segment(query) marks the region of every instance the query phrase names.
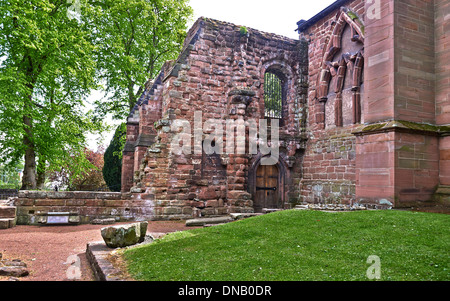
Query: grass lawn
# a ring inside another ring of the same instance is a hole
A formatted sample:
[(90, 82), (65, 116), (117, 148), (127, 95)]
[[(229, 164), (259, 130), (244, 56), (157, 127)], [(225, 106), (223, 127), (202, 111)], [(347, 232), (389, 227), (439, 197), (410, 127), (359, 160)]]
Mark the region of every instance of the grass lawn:
[(332, 281), (368, 280), (366, 272), (372, 264), (366, 261), (370, 255), (377, 255), (381, 260), (381, 280), (413, 281), (432, 280), (450, 280), (449, 260), (450, 242), (450, 215), (401, 211), (370, 211), (335, 213), (289, 210), (252, 218), (223, 225), (170, 234), (156, 241), (152, 244), (126, 250), (123, 255), (127, 263), (129, 272), (136, 280), (155, 281)]

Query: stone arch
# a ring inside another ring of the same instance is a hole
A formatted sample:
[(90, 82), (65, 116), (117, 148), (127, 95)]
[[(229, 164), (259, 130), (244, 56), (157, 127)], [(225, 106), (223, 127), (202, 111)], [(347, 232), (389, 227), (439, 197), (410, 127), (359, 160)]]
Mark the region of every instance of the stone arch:
[[(294, 85), (295, 81), (294, 76), (295, 73), (293, 69), (289, 64), (287, 58), (280, 56), (270, 56), (272, 57), (262, 59), (261, 78), (264, 82), (265, 74), (268, 72), (276, 74), (283, 82), (283, 94), (282, 113), (282, 117), (280, 121), (280, 126), (286, 125), (289, 111), (289, 104), (293, 103), (293, 99), (295, 92), (295, 87)], [(259, 102), (260, 110), (260, 118), (264, 118), (265, 107), (264, 98), (264, 89), (265, 85), (263, 83), (260, 88), (260, 94), (262, 96)]]
[[(356, 124), (361, 122), (361, 90), (364, 62), (364, 24), (357, 15), (346, 7), (342, 7), (329, 40), (322, 60), (320, 73), (317, 84), (316, 98), (321, 102), (326, 103), (331, 92), (336, 94), (335, 105), (334, 110), (335, 114), (334, 118), (336, 126), (343, 126), (342, 98), (342, 94), (345, 78), (348, 71), (351, 75), (352, 107), (352, 123)], [(348, 27), (350, 31), (350, 41), (362, 44), (362, 48), (353, 53), (347, 52), (343, 54), (343, 38), (344, 34)], [(334, 78), (334, 87), (329, 86)]]
[[(275, 166), (277, 167), (279, 174), (278, 183), (279, 181), (279, 186), (280, 204), (283, 209), (285, 207), (288, 199), (287, 195), (288, 193), (288, 181), (290, 177), (289, 172), (289, 168), (284, 157), (282, 153), (280, 154), (278, 162)], [(260, 153), (257, 153), (249, 163), (248, 178), (248, 183), (247, 192), (251, 194), (253, 202), (256, 195), (256, 185), (257, 181), (256, 178), (258, 169), (261, 165), (261, 160), (264, 156)]]

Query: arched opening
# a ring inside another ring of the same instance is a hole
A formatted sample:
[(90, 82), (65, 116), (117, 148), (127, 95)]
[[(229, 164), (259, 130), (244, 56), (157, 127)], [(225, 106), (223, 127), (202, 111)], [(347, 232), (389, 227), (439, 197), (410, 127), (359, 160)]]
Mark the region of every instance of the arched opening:
[(340, 127), (363, 122), (361, 98), (363, 81), (362, 77), (364, 65), (364, 25), (357, 15), (344, 6), (336, 23), (325, 53), (323, 59), (321, 72), (318, 81), (317, 97), (319, 101), (323, 103), (323, 113), (325, 117), (318, 121), (326, 127)]
[(281, 196), (280, 173), (279, 168), (275, 165), (261, 165), (257, 168), (256, 175), (256, 192), (254, 200), (254, 208), (255, 212), (262, 212), (263, 208), (272, 209), (276, 209), (281, 208)]
[(287, 91), (287, 82), (286, 78), (282, 73), (277, 70), (270, 69), (265, 72), (264, 79), (264, 117), (272, 119), (280, 119), (280, 125), (285, 114), (284, 109), (286, 101)]

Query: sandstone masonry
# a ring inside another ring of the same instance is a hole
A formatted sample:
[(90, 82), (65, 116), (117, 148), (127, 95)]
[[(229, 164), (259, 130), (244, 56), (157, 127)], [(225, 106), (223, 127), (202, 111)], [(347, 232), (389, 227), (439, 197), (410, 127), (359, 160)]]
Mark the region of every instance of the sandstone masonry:
[[(18, 223), (34, 223), (36, 212), (63, 211), (78, 213), (84, 223), (92, 219), (113, 217), (119, 220), (184, 219), (292, 208), (300, 204), (333, 204), (379, 208), (403, 208), (441, 203), (448, 205), (450, 198), (450, 55), (450, 4), (447, 0), (338, 0), (309, 20), (298, 21), (299, 40), (295, 40), (229, 23), (201, 17), (189, 31), (182, 51), (176, 61), (167, 62), (153, 82), (146, 90), (127, 119), (127, 141), (123, 153), (122, 194), (21, 192), (16, 200)], [(204, 151), (180, 154), (172, 152), (171, 144), (178, 136), (189, 140), (194, 151), (215, 129), (205, 127), (209, 119), (220, 120), (225, 130), (227, 122), (242, 122), (247, 127), (245, 133), (232, 140), (226, 135), (214, 144), (234, 142), (230, 152), (208, 154)], [(260, 164), (267, 154), (260, 151), (265, 142), (258, 141), (258, 152), (249, 152), (252, 133), (248, 127), (254, 120), (258, 128), (268, 119), (268, 134), (275, 118), (280, 124), (278, 149), (280, 153), (277, 164), (270, 166)], [(177, 120), (185, 120), (190, 126), (190, 133), (175, 125)], [(245, 152), (239, 152), (239, 142), (245, 142)]]

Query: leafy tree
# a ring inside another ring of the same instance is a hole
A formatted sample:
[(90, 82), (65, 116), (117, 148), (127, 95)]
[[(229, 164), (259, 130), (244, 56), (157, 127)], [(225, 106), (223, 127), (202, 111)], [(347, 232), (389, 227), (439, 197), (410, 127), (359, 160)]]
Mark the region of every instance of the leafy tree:
[(60, 168), (62, 162), (70, 162), (81, 170), (88, 167), (89, 163), (83, 155), (87, 132), (101, 131), (101, 124), (85, 107), (84, 99), (95, 86), (95, 60), (93, 56), (94, 45), (90, 39), (92, 38), (83, 16), (90, 17), (89, 6), (84, 7), (79, 19), (74, 18), (68, 13), (68, 9), (72, 4), (65, 0), (1, 0), (0, 5), (0, 134), (0, 160), (4, 162), (8, 160), (13, 164), (24, 157), (24, 171), (21, 189), (35, 189), (43, 183), (43, 176), (47, 168), (54, 169)]
[(146, 87), (151, 84), (151, 79), (155, 78), (165, 61), (175, 59), (179, 53), (186, 35), (187, 23), (192, 14), (192, 10), (188, 5), (188, 0), (101, 0), (92, 23), (92, 32), (95, 32), (98, 50), (97, 59), (102, 80), (106, 83), (106, 92), (112, 96), (108, 99), (97, 102), (99, 111), (105, 113), (112, 113), (116, 119), (123, 120), (134, 106)]
[(0, 189), (18, 189), (20, 186), (20, 172), (21, 174), (23, 167), (23, 166), (22, 162), (18, 163), (14, 166), (0, 166)]
[[(24, 158), (24, 170), (21, 189), (36, 189), (43, 185), (46, 172), (60, 170), (68, 163), (79, 174), (93, 166), (85, 156), (86, 133), (100, 132), (104, 128), (100, 119), (86, 108), (86, 97), (92, 89), (98, 89), (97, 80), (102, 80), (107, 86), (106, 94), (113, 96), (104, 102), (99, 101), (95, 104), (103, 114), (111, 113), (120, 119), (126, 116), (146, 87), (155, 76), (165, 61), (175, 58), (181, 48), (185, 35), (186, 23), (192, 12), (186, 0), (1, 0), (0, 8), (0, 163), (13, 165)], [(76, 3), (77, 14), (70, 13)]]
[(108, 187), (112, 191), (120, 192), (121, 188), (122, 162), (122, 150), (123, 152), (126, 136), (126, 124), (124, 123), (118, 126), (109, 146), (106, 150), (104, 155), (104, 159), (103, 176)]
[(86, 148), (84, 151), (86, 158), (91, 165), (89, 168), (80, 172), (73, 164), (66, 164), (58, 171), (54, 171), (49, 174), (50, 181), (56, 182), (63, 187), (67, 187), (71, 191), (94, 191), (106, 189), (106, 184), (103, 178), (102, 170), (104, 165), (104, 148), (100, 147), (97, 151), (93, 151)]

